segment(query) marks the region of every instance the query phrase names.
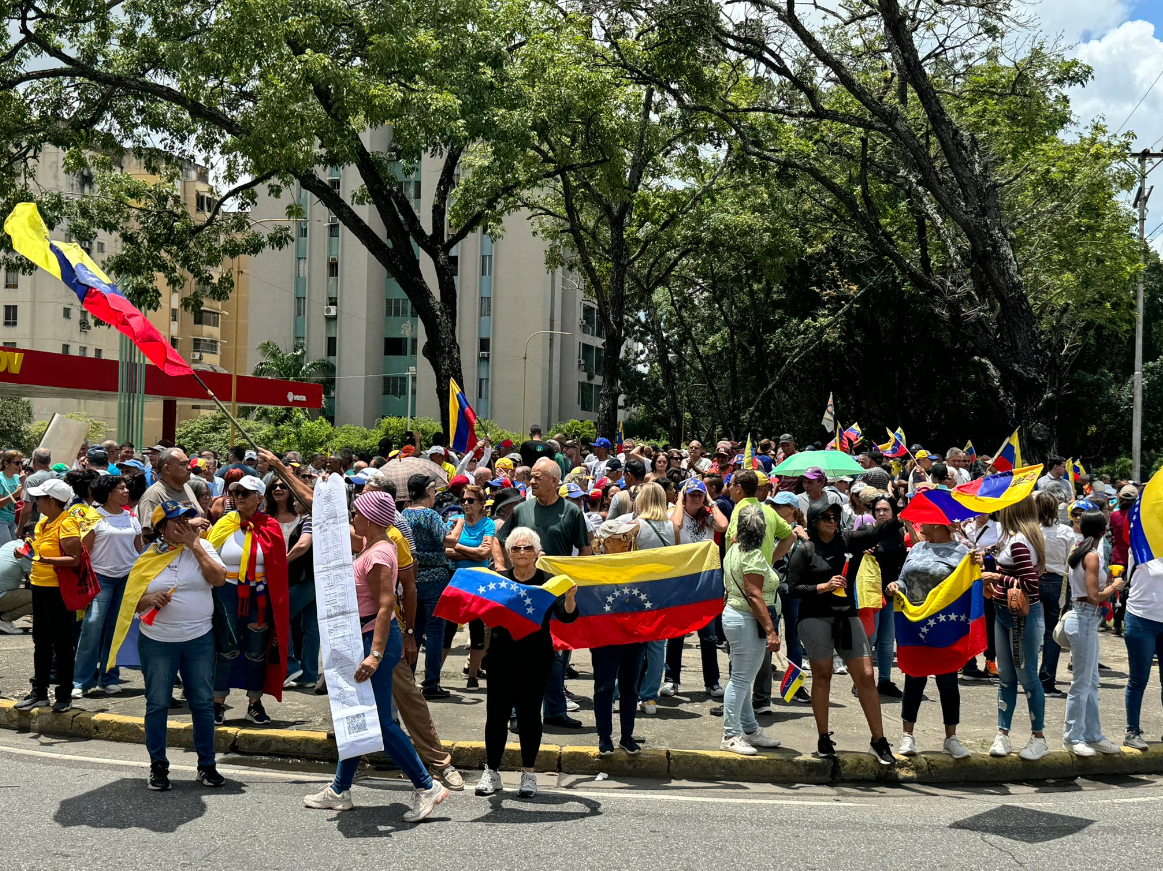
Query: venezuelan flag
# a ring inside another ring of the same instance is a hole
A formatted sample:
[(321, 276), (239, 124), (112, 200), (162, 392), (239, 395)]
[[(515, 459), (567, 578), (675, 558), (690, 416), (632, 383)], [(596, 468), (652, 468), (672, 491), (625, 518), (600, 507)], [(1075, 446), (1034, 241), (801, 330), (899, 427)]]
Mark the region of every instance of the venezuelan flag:
[(515, 639), (523, 638), (540, 628), (546, 613), (560, 595), (571, 587), (570, 579), (557, 576), (541, 587), (524, 585), (484, 568), (457, 569), (434, 609), (435, 616), (457, 623), (466, 623), (474, 619), (482, 619), (487, 626), (506, 628)]
[(889, 436), (889, 442), (878, 447), (885, 458), (898, 459), (908, 455), (905, 436), (902, 429), (898, 427), (895, 433), (886, 429)]
[(857, 422), (845, 429), (841, 435), (842, 447), (846, 447), (849, 449), (855, 448), (863, 439), (862, 430)]
[(451, 450), (462, 455), (474, 449), (477, 442), (477, 437), (475, 431), (476, 417), (463, 392), (454, 380), (450, 379), (449, 425), (451, 430), (449, 437), (449, 443)]
[(1130, 511), (1130, 543), (1137, 564), (1142, 564), (1163, 556), (1163, 469), (1159, 470), (1149, 481)]
[(967, 443), (964, 449), (964, 453), (967, 457), (970, 463), (976, 461), (977, 457), (977, 452), (971, 440), (966, 442)]
[(192, 368), (149, 321), (144, 314), (129, 301), (77, 243), (53, 242), (35, 203), (18, 203), (5, 221), (4, 229), (10, 236), (13, 249), (63, 282), (75, 293), (83, 308), (97, 318), (109, 324), (131, 340), (148, 359), (168, 375), (175, 376), (193, 374)]
[(541, 557), (537, 566), (552, 574), (569, 576), (577, 585), (576, 603), (581, 616), (570, 624), (552, 624), (555, 645), (563, 649), (588, 648), (679, 637), (697, 630), (722, 611), (724, 590), (718, 548), (711, 540), (697, 543), (627, 553), (582, 557)]
[(624, 426), (622, 421), (619, 421), (616, 446), (619, 454), (623, 452), (624, 436)]
[(1019, 432), (1017, 428), (1012, 435), (1002, 444), (993, 458), (992, 467), (996, 472), (1009, 472), (1021, 466), (1022, 462), (1019, 439)]
[(1020, 501), (1030, 495), (1042, 472), (1042, 465), (1019, 468), (1014, 470), (986, 476), (955, 487), (951, 493), (953, 499), (966, 508), (972, 509), (977, 513), (992, 513)]
[(798, 690), (803, 686), (804, 680), (804, 676), (802, 670), (793, 663), (789, 661), (788, 666), (780, 686), (780, 695), (786, 702), (790, 703)]
[(955, 671), (986, 649), (986, 627), (983, 590), (980, 569), (974, 562), (971, 554), (967, 554), (955, 571), (930, 592), (923, 604), (915, 606), (901, 595), (897, 596), (894, 605), (898, 665), (905, 674), (917, 677), (943, 674)]

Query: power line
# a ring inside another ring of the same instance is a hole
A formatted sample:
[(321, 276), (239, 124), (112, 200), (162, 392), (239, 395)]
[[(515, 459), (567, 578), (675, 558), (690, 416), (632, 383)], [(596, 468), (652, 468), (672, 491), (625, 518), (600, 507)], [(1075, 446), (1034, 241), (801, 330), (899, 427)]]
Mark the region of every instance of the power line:
[(1161, 69), (1159, 74), (1136, 104), (1129, 114), (1116, 131), (1116, 135), (1121, 132), (1131, 118), (1163, 76), (1163, 69)]

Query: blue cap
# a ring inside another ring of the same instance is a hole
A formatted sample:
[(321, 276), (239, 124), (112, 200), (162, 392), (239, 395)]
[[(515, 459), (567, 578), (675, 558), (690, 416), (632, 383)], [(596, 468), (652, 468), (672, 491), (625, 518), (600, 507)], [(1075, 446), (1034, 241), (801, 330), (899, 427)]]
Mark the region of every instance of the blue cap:
[(612, 447), (611, 441), (603, 437), (595, 440), (591, 442), (591, 446), (594, 447), (604, 448), (608, 450)]
[(781, 491), (768, 498), (768, 502), (774, 505), (786, 505), (798, 507), (800, 505), (797, 495), (789, 491)]
[(620, 478), (617, 482), (616, 484), (620, 489), (624, 489), (625, 487), (625, 480), (624, 478)]
[(143, 472), (147, 471), (145, 465), (141, 462), (132, 458), (131, 460), (124, 461), (117, 464), (119, 466), (127, 466)]
[(733, 464), (739, 465), (743, 463), (744, 459), (744, 454), (737, 454), (732, 461)]
[(155, 508), (151, 518), (151, 523), (154, 527), (163, 520), (194, 517), (198, 516), (198, 511), (192, 503), (187, 501), (165, 500)]
[(1091, 510), (1097, 510), (1098, 506), (1088, 500), (1076, 500), (1069, 507), (1069, 513), (1072, 513), (1076, 510), (1086, 511)]
[(504, 479), (498, 477), (488, 482), (488, 486), (492, 488), (502, 488), (506, 487)]
[(370, 476), (365, 469), (356, 474), (350, 476), (349, 479), (350, 483), (355, 486), (365, 486), (370, 477)]
[(575, 483), (568, 483), (566, 486), (566, 498), (575, 499), (585, 495), (580, 486)]
[(774, 466), (774, 462), (773, 458), (765, 454), (759, 454), (756, 458), (765, 472), (769, 473)]
[(694, 492), (700, 492), (707, 496), (708, 491), (703, 481), (696, 479), (689, 479), (685, 484), (682, 491), (687, 494)]

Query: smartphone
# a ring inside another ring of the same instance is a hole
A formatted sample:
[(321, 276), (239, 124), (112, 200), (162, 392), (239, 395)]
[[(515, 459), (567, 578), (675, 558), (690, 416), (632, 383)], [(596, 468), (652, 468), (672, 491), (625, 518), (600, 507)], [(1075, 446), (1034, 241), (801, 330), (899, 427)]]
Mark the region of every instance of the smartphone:
[(996, 557), (991, 553), (986, 552), (983, 557), (983, 570), (987, 572), (997, 572), (996, 563)]

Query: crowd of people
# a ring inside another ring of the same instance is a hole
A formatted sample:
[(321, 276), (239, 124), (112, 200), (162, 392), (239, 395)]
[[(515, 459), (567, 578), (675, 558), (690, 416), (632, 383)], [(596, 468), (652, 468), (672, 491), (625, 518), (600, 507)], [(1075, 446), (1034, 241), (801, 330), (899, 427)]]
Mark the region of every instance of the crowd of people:
[[(714, 541), (722, 556), (724, 609), (697, 632), (702, 685), (722, 719), (720, 750), (750, 756), (780, 744), (757, 720), (770, 712), (783, 656), (811, 680), (788, 699), (812, 707), (821, 758), (837, 753), (828, 717), (833, 677), (848, 674), (870, 732), (869, 752), (884, 765), (895, 764), (880, 699), (901, 699), (901, 735), (894, 754), (913, 756), (926, 676), (894, 680), (894, 601), (919, 604), (969, 555), (982, 567), (987, 629), (985, 654), (935, 677), (944, 727), (943, 751), (958, 759), (972, 754), (958, 738), (960, 680), (997, 681), (998, 729), (989, 754), (1008, 756), (1019, 683), (1026, 697), (1031, 732), (1020, 756), (1033, 760), (1047, 754), (1045, 698), (1066, 696), (1063, 745), (1078, 756), (1121, 752), (1098, 721), (1098, 638), (1103, 629), (1124, 637), (1130, 660), (1123, 747), (1145, 750), (1139, 713), (1153, 661), (1163, 648), (1163, 565), (1132, 565), (1129, 513), (1141, 490), (1137, 483), (1067, 477), (1065, 461), (1052, 456), (1034, 494), (994, 514), (955, 524), (912, 524), (899, 516), (918, 493), (955, 487), (990, 472), (990, 458), (909, 446), (906, 462), (889, 461), (876, 449), (854, 456), (864, 473), (831, 477), (815, 464), (792, 476), (773, 471), (800, 450), (791, 434), (757, 442), (753, 457), (728, 439), (707, 450), (695, 439), (681, 449), (597, 438), (588, 444), (534, 427), (521, 445), (482, 443), (458, 457), (439, 433), (425, 447), (409, 432), (399, 447), (384, 439), (376, 456), (276, 454), (235, 447), (227, 457), (162, 442), (140, 454), (132, 444), (87, 445), (66, 464), (37, 449), (27, 461), (17, 450), (0, 454), (0, 633), (32, 632), (34, 656), (31, 689), (16, 708), (66, 711), (86, 695), (119, 693), (128, 667), (140, 668), (145, 687), (149, 789), (170, 789), (165, 729), (170, 709), (186, 704), (193, 723), (198, 781), (212, 788), (225, 782), (215, 763), (214, 728), (227, 722), (231, 689), (245, 693), (245, 722), (260, 727), (272, 722), (263, 701), (293, 689), (324, 693), (313, 569), (311, 513), (315, 480), (341, 475), (349, 496), (354, 575), (365, 653), (354, 679), (372, 681), (387, 751), (416, 788), (406, 821), (421, 821), (465, 780), (439, 738), (429, 705), (449, 697), (445, 668), (458, 628), (435, 614), (442, 593), (458, 568), (492, 568), (515, 587), (547, 584), (537, 558), (610, 554)], [(521, 796), (537, 794), (535, 763), (544, 725), (577, 730), (579, 705), (565, 682), (577, 678), (569, 651), (554, 651), (549, 625), (579, 618), (575, 588), (560, 595), (537, 631), (522, 638), (475, 620), (469, 623), (465, 691), (485, 690), (486, 765), (475, 792), (490, 796), (503, 788), (498, 771), (508, 733), (520, 737)], [(680, 693), (684, 637), (592, 648), (592, 697), (600, 754), (640, 753), (635, 719), (656, 715), (659, 699)], [(349, 810), (357, 760), (344, 760), (325, 789), (304, 799), (310, 808)], [(880, 568), (883, 600), (870, 622), (859, 616), (852, 581), (870, 555)], [(101, 589), (81, 611), (65, 604), (75, 580), (92, 575)], [(1061, 640), (1073, 656), (1068, 690), (1059, 687)], [(391, 465), (410, 462), (402, 479)], [(1002, 605), (1019, 596), (1023, 610)]]

